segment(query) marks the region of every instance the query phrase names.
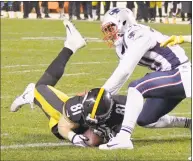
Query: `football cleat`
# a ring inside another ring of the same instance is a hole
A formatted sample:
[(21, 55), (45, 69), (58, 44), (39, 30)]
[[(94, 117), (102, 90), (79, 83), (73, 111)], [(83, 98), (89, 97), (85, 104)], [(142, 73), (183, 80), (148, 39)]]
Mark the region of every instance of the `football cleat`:
[(85, 40), (81, 35), (77, 29), (75, 27), (69, 20), (65, 19), (63, 22), (63, 23), (66, 28), (66, 39), (64, 43), (64, 46), (68, 48), (73, 51), (73, 53), (77, 52), (75, 51), (85, 46), (86, 45), (86, 41)]
[(26, 104), (30, 104), (31, 106), (31, 108), (33, 108), (34, 94), (35, 85), (34, 83), (30, 83), (26, 88), (24, 92), (14, 100), (11, 106), (10, 111), (13, 112), (17, 112), (22, 106)]
[(120, 136), (118, 133), (116, 137), (112, 137), (109, 142), (105, 144), (101, 144), (99, 147), (100, 150), (106, 150), (121, 149), (131, 149), (135, 148), (133, 146), (133, 144), (130, 138), (125, 138), (121, 136)]

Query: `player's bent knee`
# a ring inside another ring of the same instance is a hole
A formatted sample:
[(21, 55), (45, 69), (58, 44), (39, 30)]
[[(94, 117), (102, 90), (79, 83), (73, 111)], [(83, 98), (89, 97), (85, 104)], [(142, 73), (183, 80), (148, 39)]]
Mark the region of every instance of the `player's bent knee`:
[(138, 117), (137, 123), (138, 125), (143, 127), (147, 125), (148, 125), (147, 121), (142, 119), (139, 119)]
[(139, 126), (146, 127), (151, 124), (156, 122), (158, 120), (153, 119), (155, 118), (148, 119), (150, 118), (147, 119), (142, 116), (139, 116), (137, 120), (137, 123)]
[(35, 88), (36, 90), (40, 92), (41, 91), (46, 88), (47, 88), (47, 85), (41, 84), (39, 86), (38, 84)]

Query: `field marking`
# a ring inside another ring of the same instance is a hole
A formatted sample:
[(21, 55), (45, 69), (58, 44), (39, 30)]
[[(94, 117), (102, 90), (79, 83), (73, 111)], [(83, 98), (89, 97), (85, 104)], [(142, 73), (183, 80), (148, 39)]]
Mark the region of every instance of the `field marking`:
[[(25, 73), (36, 72), (40, 72), (45, 71), (43, 69), (41, 70), (21, 70), (9, 72), (6, 73), (13, 74), (20, 74)], [(86, 73), (82, 72), (84, 73), (72, 73), (64, 74), (63, 77), (65, 76), (69, 77), (67, 76), (73, 76), (84, 75), (88, 75), (91, 73)]]
[[(21, 37), (21, 40), (64, 40), (67, 38), (63, 37), (59, 37), (51, 36), (49, 37)], [(85, 37), (86, 41), (91, 42), (104, 42), (102, 39), (94, 37)]]
[[(74, 144), (68, 143), (60, 142), (62, 143), (38, 143), (24, 144), (8, 145), (1, 145), (1, 150), (10, 149), (16, 149), (27, 148), (42, 147), (48, 147), (63, 146), (71, 146)], [(142, 142), (142, 139), (144, 140), (145, 139), (156, 139), (158, 140), (166, 138), (166, 139), (168, 138), (172, 138), (187, 137), (191, 137), (191, 135), (169, 135), (165, 136), (166, 135), (162, 136), (153, 136), (149, 137), (140, 139), (141, 138), (134, 139), (136, 138), (132, 138), (132, 140), (136, 141), (139, 140), (139, 141), (141, 140)]]
[[(1, 66), (0, 68), (2, 69), (9, 68), (24, 67), (39, 66), (47, 66), (50, 64), (37, 64), (33, 65), (23, 64), (20, 65), (18, 64), (14, 65), (9, 65)], [(101, 64), (112, 63), (116, 63), (116, 61), (114, 62), (110, 62), (106, 61), (102, 62), (97, 61), (91, 62), (93, 61), (89, 62), (76, 62), (68, 64), (70, 65), (78, 65), (87, 64), (85, 65), (92, 64)]]
[(4, 136), (8, 136), (10, 134), (6, 133), (2, 133), (1, 136), (1, 137)]
[[(187, 137), (191, 137), (191, 135), (186, 134), (188, 135), (179, 134), (177, 135), (171, 135), (157, 136), (151, 136), (146, 138), (149, 139), (157, 139), (158, 140), (170, 138), (176, 138)], [(136, 140), (138, 139), (133, 139)], [(163, 128), (162, 127), (162, 129), (163, 129)], [(170, 127), (170, 129), (171, 129), (171, 128)], [(144, 139), (144, 138), (143, 137), (143, 139)], [(140, 139), (139, 138), (139, 140), (140, 140)]]
[(66, 143), (62, 142), (60, 143), (39, 143), (25, 144), (21, 144), (11, 145), (3, 146), (2, 144), (1, 149), (1, 150), (10, 149), (16, 149), (27, 148), (42, 147), (48, 147), (63, 146), (69, 146), (73, 145), (70, 143)]
[(173, 112), (169, 113), (169, 114), (174, 115), (180, 115), (193, 114), (190, 112), (186, 112), (182, 113), (178, 112), (180, 113), (176, 112), (178, 113), (171, 113)]
[(87, 50), (91, 51), (95, 51), (98, 50), (96, 51), (100, 50), (98, 51), (103, 50), (116, 50), (113, 48), (92, 48)]

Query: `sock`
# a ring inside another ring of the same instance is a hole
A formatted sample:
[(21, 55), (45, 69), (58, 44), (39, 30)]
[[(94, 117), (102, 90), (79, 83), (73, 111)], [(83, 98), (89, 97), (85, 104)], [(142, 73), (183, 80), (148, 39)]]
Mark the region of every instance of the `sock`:
[(177, 9), (181, 9), (182, 7), (181, 3), (178, 3), (177, 5)]
[(62, 76), (63, 75), (66, 64), (73, 53), (71, 50), (65, 47), (64, 47), (57, 57), (55, 58), (46, 70), (45, 72), (36, 84), (36, 86), (37, 86), (41, 84), (55, 86), (56, 84)]
[(164, 115), (164, 116), (160, 118), (157, 122), (147, 125), (144, 127), (153, 128), (174, 128), (172, 127), (181, 128), (191, 128), (191, 120), (190, 118), (182, 117), (178, 117), (174, 116)]
[(130, 139), (133, 130), (134, 128), (138, 117), (141, 112), (143, 105), (143, 97), (141, 93), (137, 90), (134, 88), (130, 87), (128, 90), (126, 105), (125, 110), (124, 118), (122, 124), (121, 131), (120, 129), (119, 135), (123, 136), (124, 137), (129, 137)]
[(94, 19), (96, 19), (96, 9), (92, 9), (93, 20)]

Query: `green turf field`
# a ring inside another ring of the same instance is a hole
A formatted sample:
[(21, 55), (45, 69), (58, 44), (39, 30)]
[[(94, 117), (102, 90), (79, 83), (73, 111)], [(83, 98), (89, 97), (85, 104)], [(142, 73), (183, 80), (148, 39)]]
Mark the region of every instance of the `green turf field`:
[[(48, 147), (46, 143), (61, 143), (50, 132), (48, 126), (48, 121), (42, 111), (38, 108), (31, 110), (28, 105), (25, 106), (16, 113), (11, 113), (9, 109), (14, 98), (22, 92), (28, 83), (37, 81), (49, 64), (56, 56), (63, 47), (63, 38), (65, 35), (65, 30), (61, 21), (57, 20), (30, 20), (2, 19), (1, 22), (1, 146), (5, 149), (1, 149), (1, 160), (77, 160), (81, 161), (88, 160), (128, 160), (130, 161), (149, 160), (153, 161), (158, 160), (177, 160), (184, 161), (190, 156), (191, 150), (191, 135), (189, 129), (145, 129), (137, 126), (133, 135), (134, 141), (134, 150), (99, 151), (97, 148), (79, 148), (68, 145), (60, 146), (52, 146)], [(87, 46), (76, 53), (69, 62), (65, 71), (67, 75), (63, 77), (56, 87), (71, 96), (86, 89), (90, 89), (94, 87), (100, 87), (111, 74), (118, 62), (117, 57), (113, 49), (109, 49), (105, 43), (101, 42), (89, 42)], [(75, 22), (76, 26), (85, 37), (101, 39), (102, 35), (100, 32), (100, 24), (96, 22)], [(187, 25), (177, 25), (149, 24), (154, 28), (168, 35), (177, 34), (191, 34), (191, 26)], [(182, 102), (172, 113), (178, 116), (184, 116), (191, 117), (191, 100), (187, 99)], [(139, 66), (128, 82), (137, 79), (144, 75), (148, 70)], [(191, 44), (183, 44), (182, 46), (186, 51), (190, 59), (191, 57)], [(121, 93), (126, 94), (127, 84), (122, 88)], [(43, 147), (31, 147), (34, 145), (40, 145)]]

